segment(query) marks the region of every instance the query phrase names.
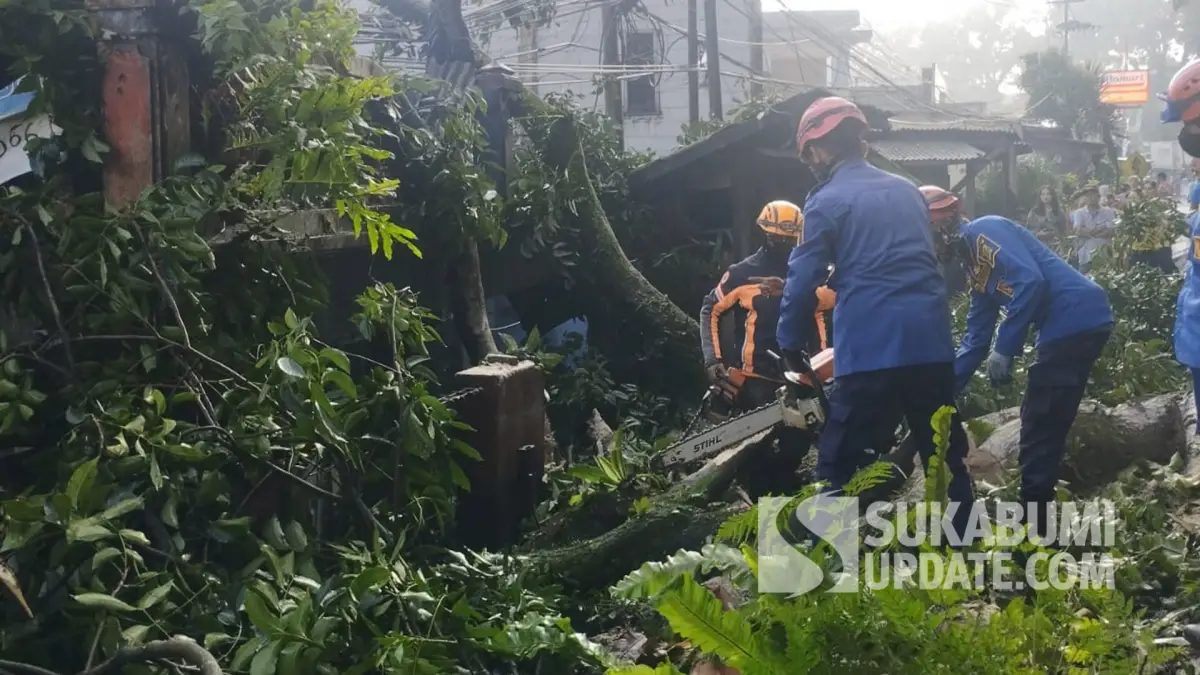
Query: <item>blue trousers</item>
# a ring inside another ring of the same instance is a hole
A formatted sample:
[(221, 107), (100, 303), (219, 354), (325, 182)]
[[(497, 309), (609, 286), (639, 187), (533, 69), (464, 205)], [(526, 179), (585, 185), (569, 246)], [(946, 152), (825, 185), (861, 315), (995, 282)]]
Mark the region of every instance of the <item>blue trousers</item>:
[[(1109, 337), (1108, 329), (1068, 337), (1039, 346), (1036, 361), (1029, 367), (1028, 381), (1020, 412), (1021, 425), (1020, 438), (1021, 500), (1028, 506), (1049, 504), (1054, 500), (1068, 435), (1078, 412), (1092, 366), (1101, 354)], [(1039, 508), (1037, 527), (1040, 532), (1044, 523), (1044, 508)]]
[[(931, 422), (934, 413), (943, 406), (954, 406), (955, 377), (952, 363), (935, 363), (838, 376), (830, 397), (830, 415), (818, 441), (817, 478), (828, 483), (828, 490), (840, 490), (861, 469), (889, 451), (895, 443), (895, 433), (901, 421), (906, 420), (920, 456), (926, 468), (936, 450)], [(954, 523), (963, 533), (973, 501), (973, 487), (965, 465), (968, 443), (960, 418), (956, 414), (952, 420), (950, 446), (945, 460), (950, 473), (949, 500), (959, 505)]]

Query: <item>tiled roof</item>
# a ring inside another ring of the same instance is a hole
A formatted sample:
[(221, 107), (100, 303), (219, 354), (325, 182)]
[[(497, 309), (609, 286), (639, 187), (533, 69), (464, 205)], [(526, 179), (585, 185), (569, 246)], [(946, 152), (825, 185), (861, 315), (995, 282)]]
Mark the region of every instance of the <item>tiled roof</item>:
[(909, 140), (889, 139), (872, 142), (870, 147), (881, 156), (893, 162), (902, 163), (932, 162), (943, 163), (962, 163), (984, 157), (986, 152), (964, 142), (933, 140)]

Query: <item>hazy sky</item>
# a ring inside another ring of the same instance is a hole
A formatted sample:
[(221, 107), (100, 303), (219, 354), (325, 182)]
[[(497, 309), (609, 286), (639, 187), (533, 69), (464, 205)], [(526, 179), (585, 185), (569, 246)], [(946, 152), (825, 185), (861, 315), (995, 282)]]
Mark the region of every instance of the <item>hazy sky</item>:
[(784, 6), (797, 10), (807, 10), (858, 9), (867, 22), (877, 29), (884, 30), (923, 22), (921, 15), (935, 21), (941, 18), (948, 18), (970, 11), (983, 9), (988, 4), (1016, 7), (1029, 23), (1040, 25), (1044, 22), (1047, 6), (1042, 0), (837, 0), (796, 0), (780, 1), (764, 0), (764, 9), (768, 11)]

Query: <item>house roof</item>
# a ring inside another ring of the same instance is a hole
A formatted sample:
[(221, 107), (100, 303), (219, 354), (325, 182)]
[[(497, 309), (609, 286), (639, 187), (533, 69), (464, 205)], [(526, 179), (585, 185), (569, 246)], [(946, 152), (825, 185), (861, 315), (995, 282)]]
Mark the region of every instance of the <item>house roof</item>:
[(963, 163), (985, 157), (985, 152), (965, 142), (950, 140), (925, 140), (885, 139), (872, 142), (870, 148), (886, 159), (901, 164), (918, 164), (922, 163), (953, 164)]
[[(777, 148), (791, 144), (799, 119), (803, 112), (816, 99), (831, 95), (826, 90), (812, 89), (777, 103), (768, 110), (751, 119), (729, 124), (708, 137), (648, 163), (635, 170), (630, 177), (630, 186), (635, 189), (642, 189), (681, 170), (709, 159), (714, 155), (736, 145), (753, 141), (762, 147)], [(869, 106), (861, 106), (873, 128), (887, 128), (887, 118), (882, 112)]]
[(936, 120), (928, 119), (901, 119), (893, 118), (889, 121), (893, 131), (902, 132), (939, 131), (951, 131), (985, 133), (997, 133), (1010, 134), (1016, 137), (1021, 137), (1022, 127), (1020, 122), (1011, 120), (961, 117), (957, 118)]

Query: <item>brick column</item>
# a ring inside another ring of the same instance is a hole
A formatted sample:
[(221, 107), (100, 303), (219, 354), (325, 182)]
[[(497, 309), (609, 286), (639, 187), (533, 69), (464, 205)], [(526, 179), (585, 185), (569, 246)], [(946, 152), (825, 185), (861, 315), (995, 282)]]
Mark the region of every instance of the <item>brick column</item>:
[(544, 467), (544, 435), (545, 405), (543, 375), (534, 363), (494, 354), (485, 363), (461, 372), (457, 375), (460, 386), (479, 389), (475, 394), (463, 398), (456, 407), (461, 420), (475, 430), (465, 433), (463, 439), (478, 451), (482, 458), (480, 462), (465, 462), (463, 466), (471, 482), (471, 491), (460, 498), (459, 522), (468, 545), (498, 549), (515, 542), (521, 519), (530, 514), (536, 505)]
[(87, 6), (100, 29), (99, 54), (105, 67), (102, 95), (104, 140), (111, 150), (104, 160), (104, 195), (110, 206), (119, 207), (137, 197), (149, 186), (169, 175), (175, 160), (188, 151), (190, 139), (189, 116), (189, 85), (186, 64), (180, 51), (161, 35), (155, 0), (88, 0)]

